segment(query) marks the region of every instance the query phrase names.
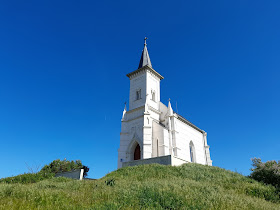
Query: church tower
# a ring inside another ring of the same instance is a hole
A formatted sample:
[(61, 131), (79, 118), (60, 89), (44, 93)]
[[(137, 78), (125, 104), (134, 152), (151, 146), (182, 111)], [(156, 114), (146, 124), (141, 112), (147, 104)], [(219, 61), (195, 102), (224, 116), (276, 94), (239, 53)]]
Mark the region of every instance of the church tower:
[(160, 80), (164, 78), (153, 69), (147, 48), (146, 39), (145, 37), (144, 49), (143, 49), (139, 65), (137, 70), (126, 75), (129, 77), (130, 81), (129, 108), (132, 110), (143, 106), (147, 103), (155, 109), (159, 109), (160, 95)]
[(164, 78), (152, 68), (152, 64), (150, 59), (145, 38), (144, 41), (144, 46), (139, 64), (138, 69), (126, 75), (130, 80), (129, 103), (129, 111), (127, 111), (125, 106), (122, 119), (121, 138), (119, 151), (118, 168), (122, 167), (123, 162), (131, 161), (141, 159), (152, 158), (152, 122), (151, 115), (159, 121), (160, 85), (160, 81)]
[(129, 111), (125, 105), (121, 121), (120, 146), (118, 150), (118, 168), (125, 166), (138, 164), (155, 163), (174, 165), (178, 165), (189, 162), (195, 162), (208, 165), (212, 165), (212, 161), (210, 158), (209, 146), (207, 145), (206, 132), (200, 129), (178, 114), (174, 112), (169, 101), (167, 106), (160, 102), (160, 81), (164, 78), (159, 73), (152, 68), (152, 64), (149, 55), (145, 37), (144, 42), (144, 46), (138, 68), (126, 76), (130, 79), (129, 102)]

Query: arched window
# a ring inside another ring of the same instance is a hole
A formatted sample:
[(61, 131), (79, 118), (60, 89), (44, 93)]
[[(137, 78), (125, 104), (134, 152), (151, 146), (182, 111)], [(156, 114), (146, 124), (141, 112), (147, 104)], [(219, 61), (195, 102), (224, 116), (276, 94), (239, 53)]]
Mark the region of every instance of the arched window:
[(191, 141), (189, 145), (190, 155), (190, 161), (194, 163), (195, 161), (196, 163), (195, 158), (195, 150), (193, 142)]

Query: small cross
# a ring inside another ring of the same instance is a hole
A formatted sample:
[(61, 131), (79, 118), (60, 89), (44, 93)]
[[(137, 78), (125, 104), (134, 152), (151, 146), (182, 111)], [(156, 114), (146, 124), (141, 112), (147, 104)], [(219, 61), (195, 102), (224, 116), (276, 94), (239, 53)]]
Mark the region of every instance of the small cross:
[(126, 105), (127, 102), (123, 103)]
[(169, 97), (168, 101), (170, 102), (171, 100)]
[(144, 40), (144, 45), (148, 45), (146, 43), (146, 40), (149, 38), (145, 37)]

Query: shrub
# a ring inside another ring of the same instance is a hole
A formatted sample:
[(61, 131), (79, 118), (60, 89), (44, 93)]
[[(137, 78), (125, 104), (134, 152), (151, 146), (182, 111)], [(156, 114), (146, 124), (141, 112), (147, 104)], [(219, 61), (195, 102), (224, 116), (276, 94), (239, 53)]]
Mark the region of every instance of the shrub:
[(264, 163), (262, 162), (260, 158), (253, 158), (252, 161), (252, 166), (255, 167), (251, 169), (252, 173), (251, 172), (250, 177), (258, 181), (262, 182), (266, 184), (270, 184), (274, 186), (280, 191), (280, 161), (277, 162), (273, 160), (274, 161), (268, 161)]
[(83, 176), (84, 178), (88, 176), (87, 172), (88, 173), (89, 172), (89, 168), (87, 166), (83, 165), (82, 169), (84, 169), (84, 173)]
[(52, 173), (57, 174), (55, 173), (66, 172), (79, 169), (84, 169), (84, 175), (82, 176), (86, 177), (88, 174), (86, 173), (90, 170), (89, 169), (86, 165), (85, 167), (80, 160), (72, 161), (74, 160), (70, 161), (65, 159), (63, 160), (58, 159), (56, 160), (55, 160), (48, 165), (46, 165), (41, 169), (40, 173), (47, 174)]

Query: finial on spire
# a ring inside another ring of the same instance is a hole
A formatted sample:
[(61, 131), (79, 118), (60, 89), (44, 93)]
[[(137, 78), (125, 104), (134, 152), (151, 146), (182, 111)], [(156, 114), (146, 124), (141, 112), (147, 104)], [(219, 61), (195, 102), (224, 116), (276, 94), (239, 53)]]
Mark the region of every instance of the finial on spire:
[(172, 100), (169, 98), (168, 101), (169, 102)]
[(148, 45), (146, 44), (146, 40), (149, 38), (145, 37), (144, 40), (144, 46)]

